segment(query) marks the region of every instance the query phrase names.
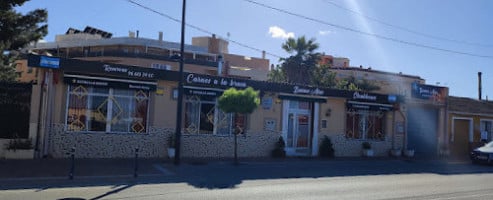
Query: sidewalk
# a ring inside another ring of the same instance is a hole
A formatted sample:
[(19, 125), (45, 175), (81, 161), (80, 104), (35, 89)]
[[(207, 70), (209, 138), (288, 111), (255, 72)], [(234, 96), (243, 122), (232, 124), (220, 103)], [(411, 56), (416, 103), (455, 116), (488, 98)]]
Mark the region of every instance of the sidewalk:
[(283, 159), (263, 158), (240, 158), (240, 165), (233, 165), (233, 159), (182, 159), (180, 165), (174, 165), (172, 160), (163, 158), (159, 159), (152, 159), (140, 158), (138, 164), (137, 178), (134, 177), (134, 159), (75, 159), (74, 179), (69, 181), (69, 173), (71, 165), (70, 159), (4, 160), (0, 160), (0, 190), (19, 189), (40, 189), (54, 187), (91, 186), (133, 184), (168, 183), (186, 183), (195, 187), (204, 188), (224, 188), (233, 187), (247, 180), (297, 178), (308, 178), (331, 177), (422, 173), (434, 173), (442, 175), (447, 175), (469, 173), (493, 173), (493, 166), (473, 165), (468, 162), (450, 162), (442, 160), (431, 160), (400, 158), (381, 157), (369, 158), (355, 157), (350, 158), (323, 159), (319, 158), (287, 158)]
[[(68, 179), (71, 168), (71, 161), (68, 157), (67, 159), (43, 159), (21, 160), (0, 160), (0, 180), (16, 179), (20, 180), (35, 179)], [(135, 169), (135, 159), (132, 159), (75, 159), (73, 178), (90, 177), (133, 177)], [(163, 175), (168, 175), (160, 168), (166, 159), (148, 159), (142, 158), (138, 160), (137, 167), (137, 172), (138, 176)]]
[[(351, 166), (356, 165), (363, 166), (368, 165), (368, 168), (372, 168), (378, 171), (381, 166), (383, 171), (386, 169), (385, 165), (392, 164), (402, 165), (401, 167), (412, 169), (416, 166), (422, 167), (456, 165), (470, 165), (468, 161), (428, 160), (413, 159), (405, 158), (379, 157), (369, 158), (359, 157), (327, 159), (311, 158), (286, 158), (282, 159), (264, 158), (240, 158), (240, 168), (248, 167), (254, 169), (269, 168), (285, 168), (286, 171), (295, 170), (300, 166), (312, 166), (317, 169), (320, 166)], [(71, 161), (68, 157), (64, 159), (43, 159), (21, 160), (0, 160), (0, 181), (39, 180), (68, 180), (71, 167)], [(200, 171), (215, 170), (219, 167), (233, 170), (233, 159), (182, 159), (180, 165), (174, 165), (173, 160), (166, 158), (139, 158), (137, 165), (137, 177), (166, 177), (189, 176), (195, 174), (194, 171)], [(109, 159), (75, 159), (74, 168), (73, 179), (118, 178), (133, 179), (135, 171), (135, 159), (130, 158), (120, 159), (113, 158)]]

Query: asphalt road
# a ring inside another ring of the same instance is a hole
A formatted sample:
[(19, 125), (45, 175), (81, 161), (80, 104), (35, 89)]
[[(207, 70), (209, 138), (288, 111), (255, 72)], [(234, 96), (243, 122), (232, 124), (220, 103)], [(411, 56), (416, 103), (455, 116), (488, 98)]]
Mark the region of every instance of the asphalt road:
[(113, 180), (99, 179), (77, 180), (70, 182), (38, 183), (18, 183), (16, 187), (3, 187), (0, 191), (0, 199), (179, 199), (314, 199), (493, 199), (493, 166), (473, 165), (468, 163), (410, 162), (398, 160), (368, 161), (362, 161), (314, 161), (259, 163), (250, 163), (234, 166), (228, 163), (214, 163), (194, 165), (170, 166), (163, 166), (170, 171), (169, 175), (156, 177), (143, 177), (133, 180)]
[(405, 175), (389, 175), (357, 176), (322, 178), (293, 178), (271, 179), (251, 180), (245, 181), (232, 188), (216, 189), (198, 188), (186, 183), (133, 184), (98, 186), (62, 188), (34, 189), (8, 190), (0, 192), (0, 199), (125, 199), (234, 199), (238, 200), (247, 199), (378, 199), (493, 199), (493, 174), (473, 174), (451, 175), (423, 174), (407, 174)]

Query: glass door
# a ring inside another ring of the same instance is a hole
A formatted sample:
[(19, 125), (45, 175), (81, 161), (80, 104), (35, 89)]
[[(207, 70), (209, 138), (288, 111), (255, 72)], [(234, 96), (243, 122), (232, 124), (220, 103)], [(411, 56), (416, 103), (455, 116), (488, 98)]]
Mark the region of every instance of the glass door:
[[(301, 110), (299, 106), (295, 108), (291, 107), (293, 109), (288, 109), (287, 120), (286, 125), (286, 151), (288, 155), (301, 156), (306, 156), (310, 155), (311, 151), (311, 122), (310, 111), (309, 107)], [(293, 101), (291, 101), (290, 105), (293, 105)], [(295, 105), (299, 105), (297, 101)]]

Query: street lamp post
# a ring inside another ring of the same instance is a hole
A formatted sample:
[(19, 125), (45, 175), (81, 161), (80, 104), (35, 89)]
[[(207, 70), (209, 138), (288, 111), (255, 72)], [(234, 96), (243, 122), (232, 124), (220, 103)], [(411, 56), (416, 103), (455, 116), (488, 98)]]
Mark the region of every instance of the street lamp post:
[(186, 0), (183, 0), (182, 12), (181, 29), (181, 36), (180, 51), (179, 74), (178, 92), (177, 107), (176, 123), (175, 132), (175, 148), (176, 150), (174, 160), (174, 164), (179, 166), (180, 162), (180, 157), (181, 149), (180, 151), (181, 141), (181, 135), (182, 117), (182, 113), (183, 91), (183, 76), (184, 54), (184, 49), (185, 21)]

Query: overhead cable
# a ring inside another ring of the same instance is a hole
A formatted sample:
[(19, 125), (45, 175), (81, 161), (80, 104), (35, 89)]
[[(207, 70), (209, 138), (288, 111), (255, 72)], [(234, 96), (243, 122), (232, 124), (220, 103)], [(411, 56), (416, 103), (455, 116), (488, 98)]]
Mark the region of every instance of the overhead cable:
[(325, 25), (352, 32), (385, 40), (403, 44), (411, 46), (419, 47), (429, 49), (445, 52), (463, 55), (484, 58), (493, 59), (493, 56), (487, 55), (483, 55), (466, 52), (448, 49), (418, 43), (414, 42), (407, 41), (382, 35), (371, 33), (366, 32), (352, 28), (344, 26), (331, 23), (310, 17), (295, 13), (282, 9), (267, 5), (268, 4), (261, 3), (251, 0), (242, 0), (265, 8), (273, 10), (293, 16), (301, 18), (310, 21)]
[[(142, 8), (159, 15), (167, 18), (171, 20), (176, 22), (181, 23), (181, 20), (178, 19), (164, 13), (158, 11), (149, 7), (139, 3), (133, 0), (126, 0), (129, 2), (137, 6)], [(267, 52), (255, 47), (250, 46), (228, 38), (221, 38), (227, 41), (240, 46), (246, 48), (263, 53), (264, 52), (268, 55), (278, 58), (282, 58), (282, 57), (273, 53)], [(184, 24), (189, 27), (212, 36), (214, 33), (205, 29), (199, 27), (188, 23)], [(215, 34), (216, 35), (220, 36), (221, 35)]]

